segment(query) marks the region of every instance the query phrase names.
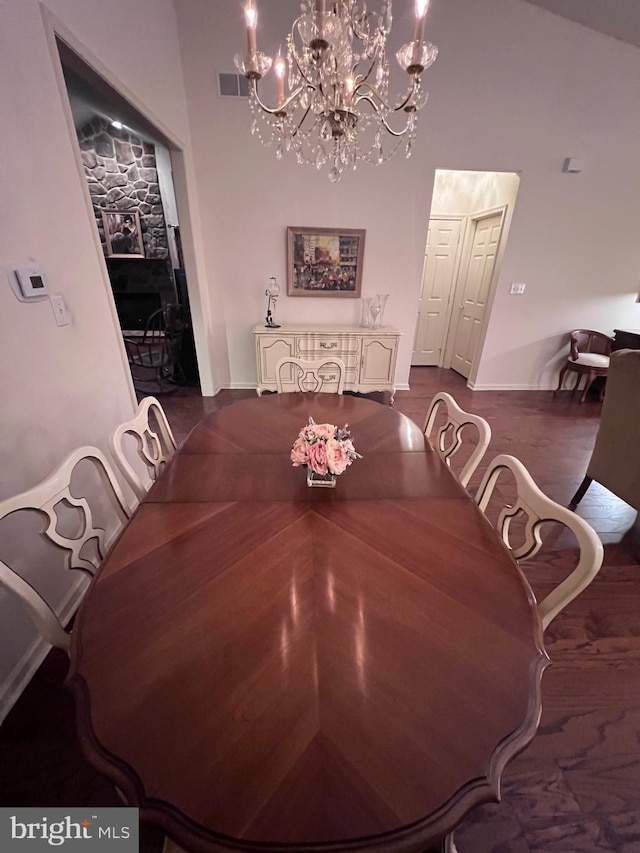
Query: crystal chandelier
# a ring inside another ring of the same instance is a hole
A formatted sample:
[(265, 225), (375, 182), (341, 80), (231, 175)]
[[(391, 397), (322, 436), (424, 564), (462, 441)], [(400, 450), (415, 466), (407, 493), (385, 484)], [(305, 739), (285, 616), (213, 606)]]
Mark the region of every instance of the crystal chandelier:
[[(295, 21), (287, 38), (286, 60), (280, 50), (275, 60), (256, 49), (257, 8), (250, 0), (245, 12), (248, 45), (247, 56), (235, 55), (235, 66), (248, 80), (253, 132), (267, 148), (274, 146), (277, 159), (282, 159), (286, 152), (293, 152), (299, 164), (313, 164), (319, 169), (328, 164), (330, 181), (337, 183), (346, 169), (355, 169), (360, 159), (378, 165), (389, 159), (402, 145), (409, 158), (416, 133), (418, 111), (426, 104), (427, 94), (422, 88), (420, 74), (436, 60), (437, 46), (423, 40), (424, 24), (429, 0), (416, 0), (414, 38), (396, 53), (397, 62), (409, 77), (408, 88), (391, 103), (389, 92), (389, 62), (386, 55), (386, 41), (392, 27), (392, 0), (383, 0), (379, 14), (369, 11), (365, 0), (302, 0), (302, 13)], [(258, 82), (273, 67), (276, 78), (276, 105), (270, 107), (259, 97)]]

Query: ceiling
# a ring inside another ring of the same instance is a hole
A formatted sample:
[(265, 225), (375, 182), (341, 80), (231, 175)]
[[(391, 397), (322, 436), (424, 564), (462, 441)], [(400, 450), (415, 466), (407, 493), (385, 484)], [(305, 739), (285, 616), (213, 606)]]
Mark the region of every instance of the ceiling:
[(78, 130), (94, 117), (99, 116), (109, 121), (120, 120), (125, 128), (154, 143), (168, 144), (161, 133), (139, 112), (94, 71), (87, 66), (68, 46), (58, 39), (57, 44), (67, 91), (75, 126)]
[[(525, 0), (530, 4), (630, 44), (640, 47), (640, 2), (634, 0), (563, 0)], [(115, 93), (90, 85), (82, 68), (80, 73), (66, 65), (64, 71), (75, 124), (78, 129), (97, 114), (107, 118), (119, 118), (132, 129), (155, 142), (157, 135), (147, 127), (140, 127), (139, 117), (131, 113), (131, 108), (123, 109), (122, 99), (114, 97)], [(68, 51), (65, 45), (58, 45), (64, 50)], [(61, 54), (64, 62), (65, 55)]]
[(640, 4), (635, 0), (590, 0), (527, 0), (525, 1), (570, 20), (633, 45), (640, 47)]

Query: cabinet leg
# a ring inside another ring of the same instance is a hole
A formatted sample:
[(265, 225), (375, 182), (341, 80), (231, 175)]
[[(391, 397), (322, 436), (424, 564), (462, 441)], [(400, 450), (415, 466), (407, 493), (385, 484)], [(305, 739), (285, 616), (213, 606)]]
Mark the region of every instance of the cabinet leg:
[(260, 397), (262, 396), (262, 390), (261, 386), (258, 385), (256, 389), (257, 396)]

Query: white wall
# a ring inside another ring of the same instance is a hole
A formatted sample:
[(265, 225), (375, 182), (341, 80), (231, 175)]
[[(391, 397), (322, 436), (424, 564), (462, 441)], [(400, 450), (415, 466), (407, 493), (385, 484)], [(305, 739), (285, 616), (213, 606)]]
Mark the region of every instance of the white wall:
[[(205, 232), (209, 235), (207, 270), (224, 291), (231, 383), (239, 387), (256, 381), (250, 327), (264, 317), (264, 288), (270, 274), (285, 282), (285, 229), (288, 224), (367, 228), (362, 295), (390, 291), (386, 319), (405, 331), (396, 374), (399, 384), (407, 380), (415, 310), (435, 168), (517, 172), (523, 177), (476, 384), (480, 387), (551, 388), (568, 329), (585, 325), (610, 332), (614, 326), (640, 327), (640, 307), (634, 301), (640, 275), (640, 163), (636, 152), (640, 129), (640, 51), (550, 14), (520, 0), (432, 0), (426, 35), (441, 48), (437, 62), (424, 76), (431, 97), (421, 116), (415, 155), (409, 162), (401, 156), (381, 167), (362, 166), (335, 186), (313, 168), (297, 166), (291, 157), (280, 162), (251, 135), (247, 102), (217, 99), (215, 72), (233, 69), (233, 54), (245, 48), (242, 8), (215, 0), (176, 0), (192, 135)], [(280, 298), (278, 321), (348, 322), (358, 318), (357, 305), (348, 300)], [(276, 51), (298, 7), (290, 0), (259, 3), (259, 47), (267, 53)], [(400, 0), (395, 4), (394, 48), (410, 37), (412, 2)], [(587, 168), (579, 176), (561, 173), (566, 156), (584, 156)], [(513, 280), (527, 282), (527, 294), (520, 299), (508, 298), (508, 285)]]
[[(97, 444), (105, 450), (110, 429), (132, 414), (135, 401), (110, 298), (106, 276), (72, 130), (68, 125), (38, 0), (0, 0), (0, 309), (1, 357), (0, 378), (0, 499), (34, 485), (58, 465), (70, 450), (82, 444)], [(107, 3), (78, 0), (48, 0), (44, 5), (106, 66), (179, 138), (189, 138), (173, 6), (170, 0), (111, 0)], [(0, 622), (4, 639), (0, 646), (0, 714), (4, 690), (20, 679), (34, 633), (14, 604), (0, 595)], [(40, 263), (47, 274), (52, 291), (63, 295), (71, 317), (71, 325), (57, 328), (49, 302), (27, 305), (16, 300), (6, 279), (9, 270), (28, 259)], [(141, 32), (150, 48), (142, 52), (138, 49)]]

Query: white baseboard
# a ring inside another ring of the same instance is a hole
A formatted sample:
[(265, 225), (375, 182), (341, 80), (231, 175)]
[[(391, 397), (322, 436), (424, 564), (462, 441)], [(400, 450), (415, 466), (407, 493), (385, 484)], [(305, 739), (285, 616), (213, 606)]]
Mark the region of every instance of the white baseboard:
[(469, 389), (476, 391), (551, 391), (555, 390), (555, 385), (530, 384), (518, 383), (514, 384), (484, 383), (476, 384), (469, 382)]
[[(552, 391), (556, 389), (556, 384), (545, 385), (541, 384), (525, 384), (521, 383), (511, 384), (490, 383), (482, 384), (475, 384), (470, 382), (468, 387), (472, 390), (483, 391)], [(255, 390), (257, 386), (257, 382), (231, 382), (226, 385), (217, 389), (216, 394), (221, 390)], [(395, 387), (396, 391), (408, 391), (412, 388), (409, 383), (398, 383)]]
[[(248, 389), (255, 390), (257, 386), (257, 383), (241, 382), (234, 382), (229, 384), (228, 388), (231, 390), (241, 390)], [(395, 386), (396, 391), (401, 390), (410, 390), (410, 385), (407, 383), (402, 383)]]
[[(0, 687), (0, 726), (24, 690), (51, 649), (50, 644), (39, 635), (25, 652), (5, 681)], [(65, 627), (78, 608), (89, 580), (85, 577), (79, 577), (62, 601), (56, 615)]]

